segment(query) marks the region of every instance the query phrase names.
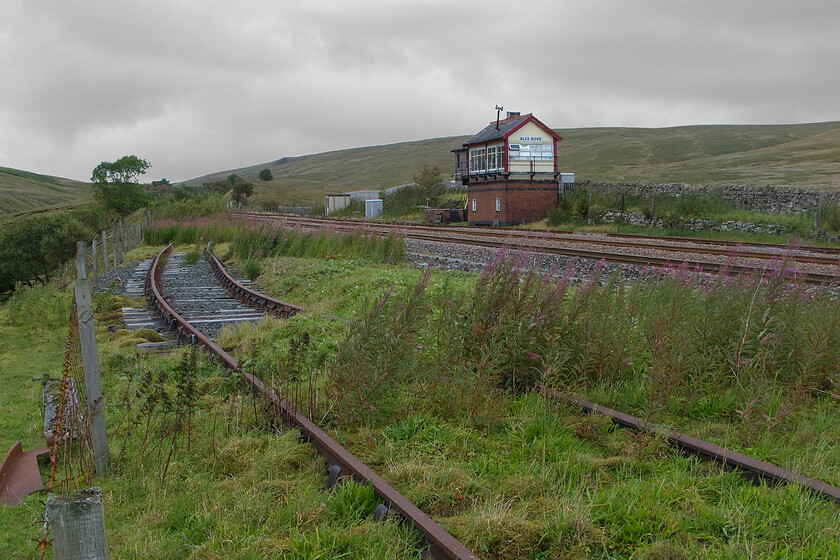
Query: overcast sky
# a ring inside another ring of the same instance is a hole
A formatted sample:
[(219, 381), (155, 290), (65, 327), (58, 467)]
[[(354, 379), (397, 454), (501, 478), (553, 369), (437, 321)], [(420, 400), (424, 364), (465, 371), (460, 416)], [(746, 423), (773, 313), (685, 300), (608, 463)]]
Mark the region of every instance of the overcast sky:
[(475, 133), (495, 117), (494, 105), (535, 115), (553, 128), (604, 126), (664, 127), (691, 124), (773, 124), (840, 120), (840, 3), (836, 0), (681, 0), (589, 1), (313, 0), (217, 1), (209, 0), (0, 0), (0, 165), (87, 181), (96, 164), (134, 153), (153, 164), (144, 180), (166, 177), (174, 181), (289, 156), (427, 138)]

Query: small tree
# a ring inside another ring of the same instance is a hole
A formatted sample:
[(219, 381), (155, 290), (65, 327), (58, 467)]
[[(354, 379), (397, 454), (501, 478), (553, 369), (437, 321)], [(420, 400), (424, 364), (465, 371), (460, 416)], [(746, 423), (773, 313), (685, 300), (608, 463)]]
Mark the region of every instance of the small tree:
[(249, 182), (241, 182), (236, 184), (233, 188), (231, 197), (234, 202), (240, 203), (244, 202), (246, 198), (250, 197), (254, 193), (253, 185)]
[(441, 170), (440, 165), (436, 164), (434, 165), (424, 164), (421, 170), (413, 175), (413, 182), (417, 184), (418, 186), (429, 189), (440, 183), (441, 179)]
[(94, 184), (94, 199), (106, 208), (116, 210), (120, 215), (125, 215), (145, 205), (151, 201), (152, 197), (143, 186), (137, 183), (139, 176), (145, 173), (151, 166), (146, 160), (131, 155), (125, 156), (114, 162), (102, 162), (93, 169), (91, 179)]
[(270, 169), (269, 168), (265, 168), (259, 172), (259, 179), (264, 182), (270, 181), (273, 180), (273, 175)]
[(32, 215), (9, 221), (0, 232), (0, 294), (13, 290), (16, 283), (21, 282), (30, 286), (32, 282), (47, 283), (61, 263), (75, 256), (77, 240), (92, 238), (95, 230), (90, 226), (99, 225), (93, 216), (87, 216), (88, 224), (82, 221), (85, 217), (81, 212), (55, 212)]
[(231, 183), (225, 180), (216, 180), (206, 185), (209, 192), (219, 194), (223, 194), (229, 191), (231, 187)]

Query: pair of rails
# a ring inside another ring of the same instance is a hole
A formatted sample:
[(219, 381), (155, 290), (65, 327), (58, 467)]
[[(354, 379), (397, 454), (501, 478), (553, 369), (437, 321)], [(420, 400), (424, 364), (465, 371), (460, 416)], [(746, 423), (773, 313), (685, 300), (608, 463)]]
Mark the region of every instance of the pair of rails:
[[(436, 560), (465, 560), (478, 558), (473, 553), (305, 416), (299, 413), (271, 387), (241, 367), (238, 361), (177, 313), (163, 297), (161, 288), (162, 262), (171, 250), (171, 244), (154, 258), (146, 279), (145, 291), (150, 307), (160, 320), (183, 341), (198, 345), (216, 357), (230, 370), (239, 372), (252, 388), (266, 399), (287, 425), (296, 427), (304, 437), (313, 443), (326, 461), (331, 483), (341, 476), (348, 476), (361, 483), (370, 484), (389, 510), (395, 512), (424, 536), (428, 545), (428, 556)], [(588, 412), (605, 414), (615, 423), (625, 428), (652, 433), (665, 438), (682, 450), (710, 460), (721, 462), (728, 468), (738, 469), (752, 480), (763, 480), (773, 483), (794, 483), (802, 485), (813, 494), (840, 503), (840, 489), (815, 479), (806, 477), (779, 467), (659, 426), (649, 424), (641, 419), (574, 397), (558, 396)], [(208, 251), (206, 255), (220, 283), (235, 297), (243, 302), (281, 317), (288, 317), (302, 311), (300, 307), (271, 298), (244, 286), (231, 276), (218, 259)]]

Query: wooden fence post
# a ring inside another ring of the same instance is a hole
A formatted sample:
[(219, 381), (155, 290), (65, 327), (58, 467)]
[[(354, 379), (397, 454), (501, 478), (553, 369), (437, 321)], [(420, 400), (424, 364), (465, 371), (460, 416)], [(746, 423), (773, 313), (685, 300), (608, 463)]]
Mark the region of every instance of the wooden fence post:
[(108, 271), (108, 259), (107, 240), (106, 242), (107, 237), (107, 233), (104, 229), (101, 233), (102, 242), (103, 264), (103, 276), (107, 275)]
[(112, 241), (113, 249), (112, 253), (113, 263), (113, 269), (116, 274), (117, 266), (117, 261), (118, 245), (119, 247), (117, 233), (116, 228), (112, 236)]
[(116, 245), (117, 251), (119, 255), (119, 261), (122, 262), (125, 249), (125, 243), (123, 225), (122, 220), (119, 220), (118, 227), (116, 231), (117, 239)]
[(86, 390), (88, 415), (90, 420), (95, 473), (100, 476), (108, 470), (109, 454), (102, 383), (94, 324), (91, 288), (87, 276), (86, 257), (87, 249), (86, 242), (80, 240), (77, 244), (77, 278), (74, 285)]
[(95, 286), (98, 280), (97, 243), (95, 235), (91, 245), (92, 259), (92, 282)]
[(108, 559), (101, 489), (94, 487), (80, 492), (69, 498), (61, 498), (52, 493), (47, 498), (47, 517), (53, 539), (52, 544), (54, 560), (104, 560)]

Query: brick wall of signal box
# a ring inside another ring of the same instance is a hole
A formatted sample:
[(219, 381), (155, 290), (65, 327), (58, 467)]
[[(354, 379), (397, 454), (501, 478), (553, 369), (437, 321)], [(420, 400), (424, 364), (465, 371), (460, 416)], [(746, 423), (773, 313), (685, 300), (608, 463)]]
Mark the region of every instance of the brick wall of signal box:
[[(541, 181), (513, 181), (498, 181), (476, 182), (468, 184), (468, 220), (471, 225), (492, 225), (496, 219), (501, 226), (539, 221), (545, 218), (549, 209), (558, 203), (558, 187), (556, 181), (545, 180)], [(496, 211), (496, 198), (501, 198), (501, 211)], [(476, 211), (472, 212), (472, 202), (476, 199)]]

